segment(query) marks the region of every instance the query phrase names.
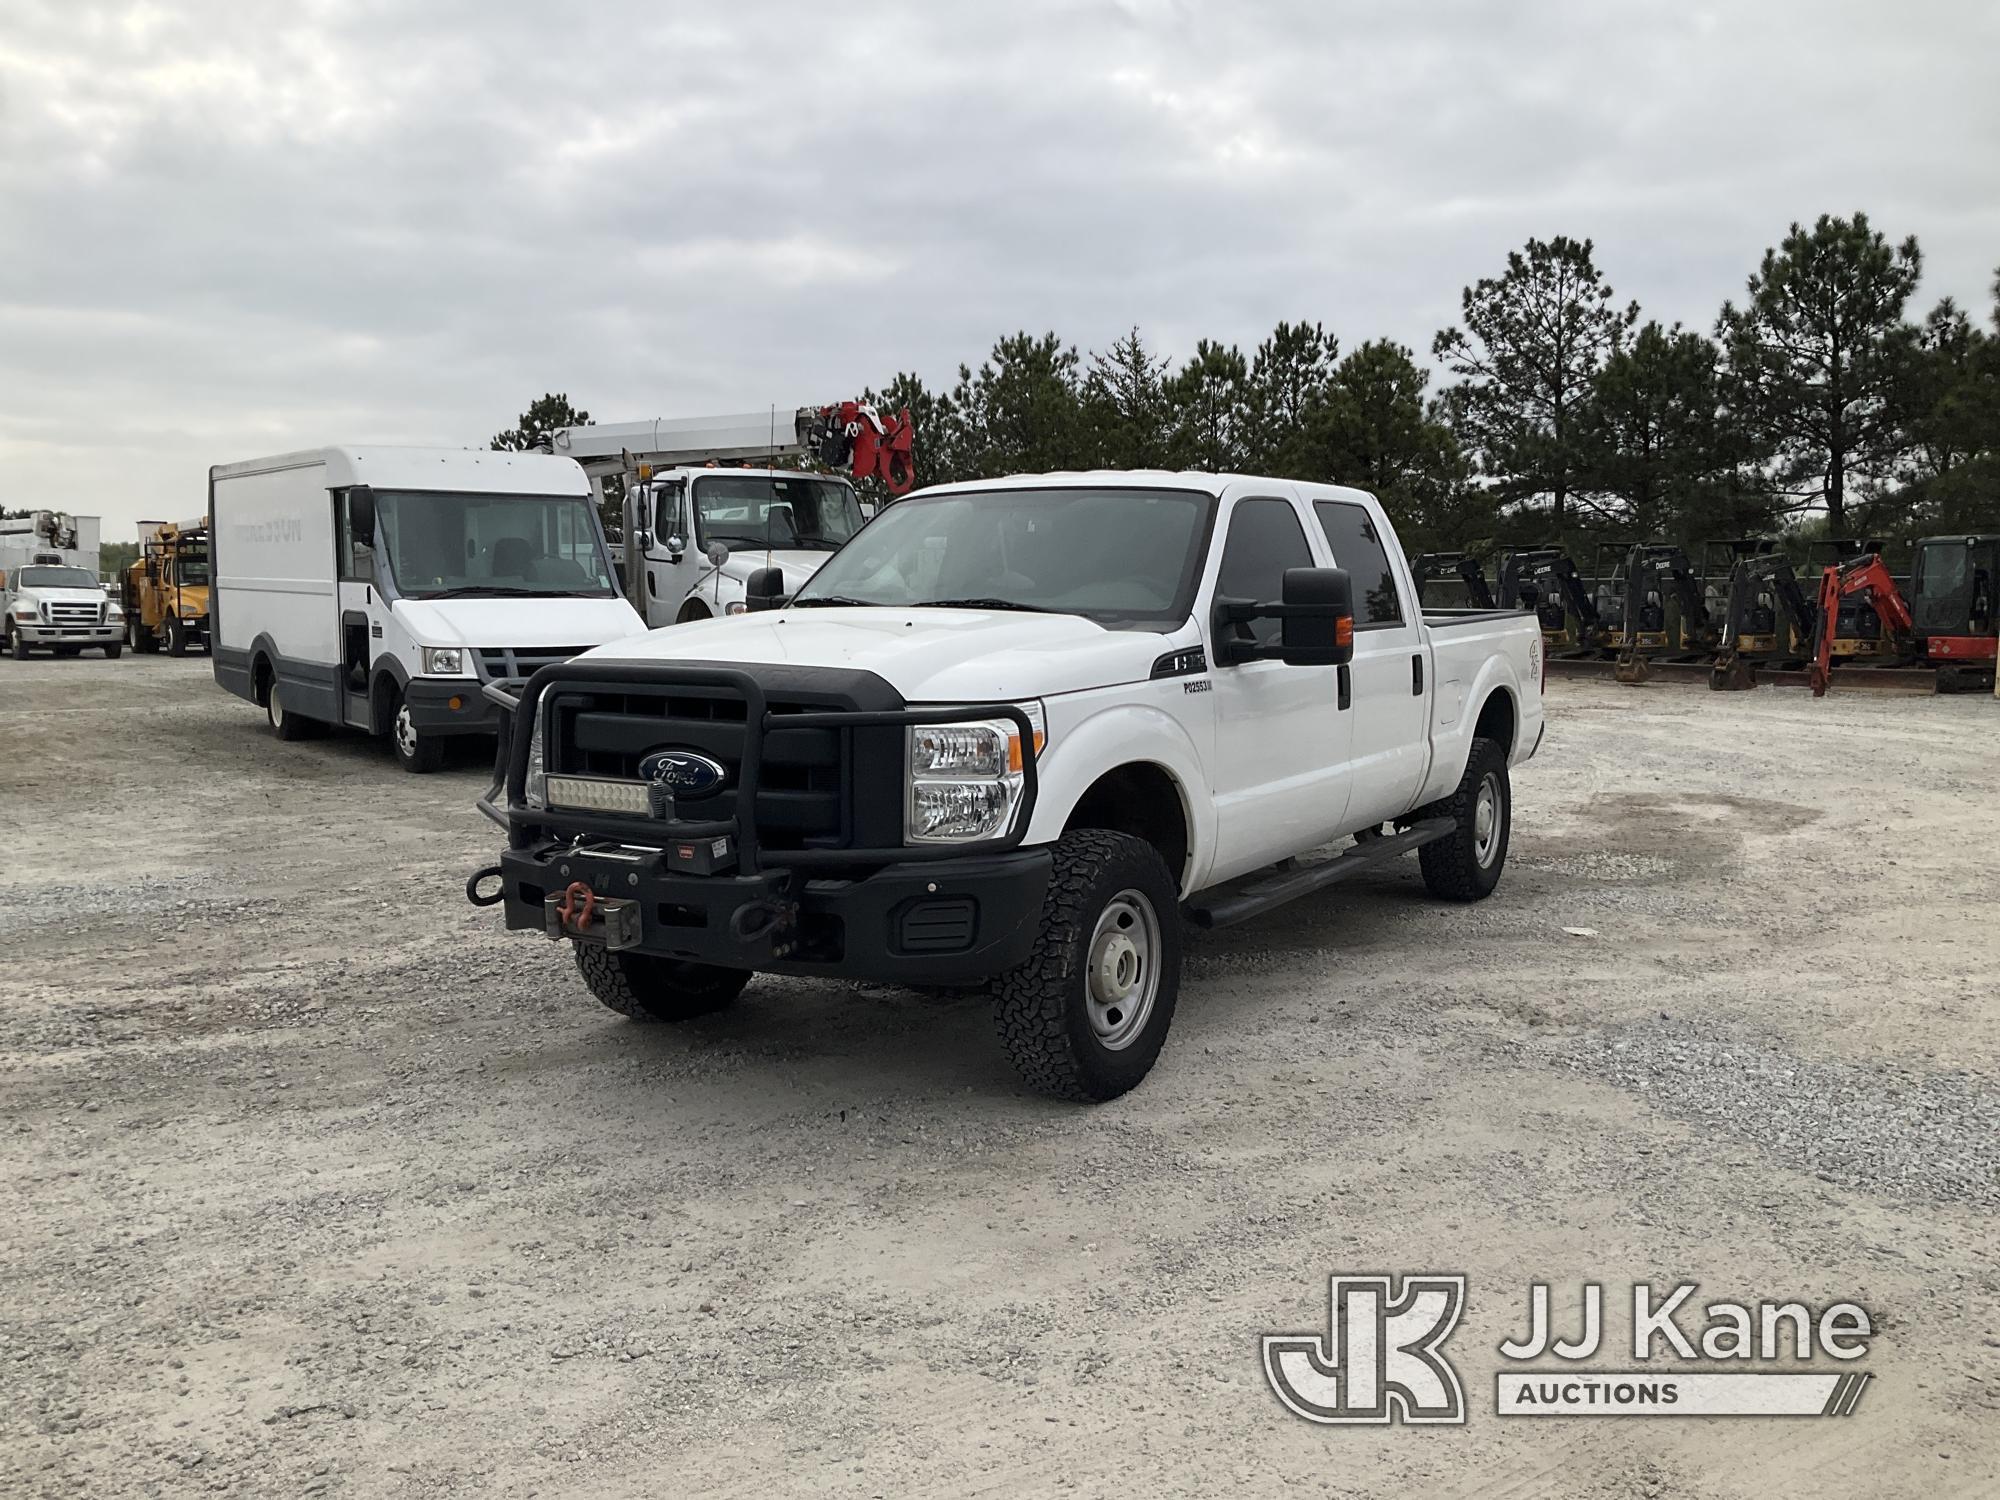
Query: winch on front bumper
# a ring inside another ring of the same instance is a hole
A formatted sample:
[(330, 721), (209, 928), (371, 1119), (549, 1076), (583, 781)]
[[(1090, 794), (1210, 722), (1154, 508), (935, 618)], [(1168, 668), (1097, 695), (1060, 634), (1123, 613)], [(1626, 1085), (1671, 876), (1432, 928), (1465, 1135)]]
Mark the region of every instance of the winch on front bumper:
[[(487, 875), (501, 882), (480, 904), (504, 904), (508, 927), (722, 967), (919, 983), (967, 983), (990, 977), (1025, 960), (1033, 944), (1051, 863), (1047, 849), (1019, 847), (1037, 795), (1032, 757), (1023, 768), (1021, 803), (1004, 835), (976, 842), (912, 846), (864, 841), (885, 831), (880, 812), (893, 803), (899, 832), (906, 728), (976, 718), (1012, 720), (1031, 744), (1034, 726), (1016, 706), (979, 704), (909, 710), (872, 676), (862, 694), (791, 691), (777, 708), (757, 676), (732, 666), (575, 662), (544, 668), (515, 693), (495, 684), (488, 695), (506, 711), (495, 780), (480, 808), (509, 831), (509, 847)], [(685, 738), (728, 758), (734, 793), (717, 799), (718, 816), (686, 817), (673, 796), (653, 790), (640, 814), (632, 778), (604, 778), (635, 807), (613, 813), (528, 805), (532, 727), (540, 721), (548, 734), (549, 771), (601, 771), (590, 756), (663, 738)], [(767, 765), (783, 774), (792, 760), (814, 765), (816, 779), (804, 790), (763, 787)], [(662, 717), (691, 704), (705, 705), (706, 716)], [(564, 763), (572, 748), (583, 766)], [(858, 817), (857, 799), (874, 810)]]

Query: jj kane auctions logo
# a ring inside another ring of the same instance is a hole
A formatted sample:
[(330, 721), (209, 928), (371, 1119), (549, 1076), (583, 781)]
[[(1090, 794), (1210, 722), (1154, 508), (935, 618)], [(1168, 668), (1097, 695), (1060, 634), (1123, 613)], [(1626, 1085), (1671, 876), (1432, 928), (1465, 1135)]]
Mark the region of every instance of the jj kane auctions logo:
[[(1684, 1282), (1663, 1293), (1644, 1282), (1631, 1289), (1630, 1354), (1644, 1369), (1576, 1369), (1605, 1349), (1604, 1294), (1598, 1282), (1579, 1287), (1574, 1338), (1558, 1335), (1547, 1282), (1530, 1287), (1525, 1333), (1497, 1346), (1504, 1363), (1496, 1378), (1496, 1413), (1506, 1416), (1844, 1416), (1853, 1414), (1873, 1376), (1864, 1371), (1772, 1370), (1756, 1366), (1776, 1361), (1857, 1360), (1866, 1355), (1874, 1327), (1867, 1310), (1852, 1302), (1835, 1302), (1816, 1312), (1802, 1301), (1693, 1304), (1697, 1285)], [(1464, 1312), (1468, 1279), (1462, 1275), (1332, 1275), (1326, 1331), (1262, 1338), (1265, 1377), (1285, 1409), (1316, 1424), (1464, 1424), (1468, 1410), (1458, 1371), (1443, 1349)], [(1686, 1370), (1681, 1363), (1700, 1360), (1734, 1368)]]

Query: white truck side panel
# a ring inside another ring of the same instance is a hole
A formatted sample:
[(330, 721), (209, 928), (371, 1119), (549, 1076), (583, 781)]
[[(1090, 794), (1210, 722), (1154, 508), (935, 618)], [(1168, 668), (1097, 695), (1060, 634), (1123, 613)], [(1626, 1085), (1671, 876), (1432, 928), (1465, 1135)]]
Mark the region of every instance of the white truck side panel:
[(213, 530), (216, 540), (219, 646), (247, 652), (261, 634), (270, 638), (281, 657), (334, 667), (340, 660), (335, 598), (333, 512), (324, 460), (284, 468), (217, 476), (213, 486)]

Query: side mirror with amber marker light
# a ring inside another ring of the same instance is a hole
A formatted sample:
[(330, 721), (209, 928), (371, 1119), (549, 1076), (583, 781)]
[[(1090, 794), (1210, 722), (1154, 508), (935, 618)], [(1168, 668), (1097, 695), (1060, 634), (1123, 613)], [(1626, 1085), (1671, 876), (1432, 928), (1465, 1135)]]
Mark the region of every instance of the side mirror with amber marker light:
[(1290, 665), (1339, 666), (1350, 663), (1353, 656), (1352, 580), (1347, 570), (1336, 568), (1292, 568), (1283, 575), (1280, 650), (1280, 659)]

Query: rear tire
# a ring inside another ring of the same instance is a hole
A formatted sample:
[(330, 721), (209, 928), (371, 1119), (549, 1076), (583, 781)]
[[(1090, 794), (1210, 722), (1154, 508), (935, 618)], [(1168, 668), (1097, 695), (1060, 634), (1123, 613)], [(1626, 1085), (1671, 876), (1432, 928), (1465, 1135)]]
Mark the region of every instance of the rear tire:
[(131, 615), (127, 621), (127, 635), (128, 643), (137, 654), (156, 654), (159, 648), (158, 638), (138, 615)]
[(280, 686), (274, 680), (267, 689), (266, 700), (267, 718), (276, 737), (282, 741), (295, 742), (309, 738), (316, 727), (314, 721), (287, 710), (282, 703)]
[(1505, 750), (1495, 740), (1474, 738), (1460, 785), (1450, 796), (1417, 810), (1413, 820), (1450, 816), (1458, 825), (1451, 835), (1423, 846), (1417, 851), (1425, 883), (1432, 896), (1465, 903), (1482, 899), (1495, 890), (1503, 870), (1511, 832), (1511, 792)]
[(441, 737), (421, 735), (418, 731), (406, 700), (399, 695), (396, 701), (389, 737), (398, 761), (406, 771), (416, 774), (427, 774), (440, 769), (443, 764), (445, 747)]
[(1164, 1045), (1176, 1003), (1183, 948), (1177, 885), (1158, 851), (1142, 840), (1122, 833), (1087, 828), (1066, 833), (1056, 844), (1035, 947), (1027, 961), (998, 979), (994, 1015), (1003, 1045), (1026, 1083), (1042, 1093), (1069, 1100), (1099, 1102), (1121, 1096), (1145, 1079)]
[(714, 1012), (728, 1006), (749, 982), (751, 972), (624, 951), (614, 952), (597, 943), (573, 943), (577, 968), (591, 992), (608, 1008), (635, 1021), (674, 1023)]

